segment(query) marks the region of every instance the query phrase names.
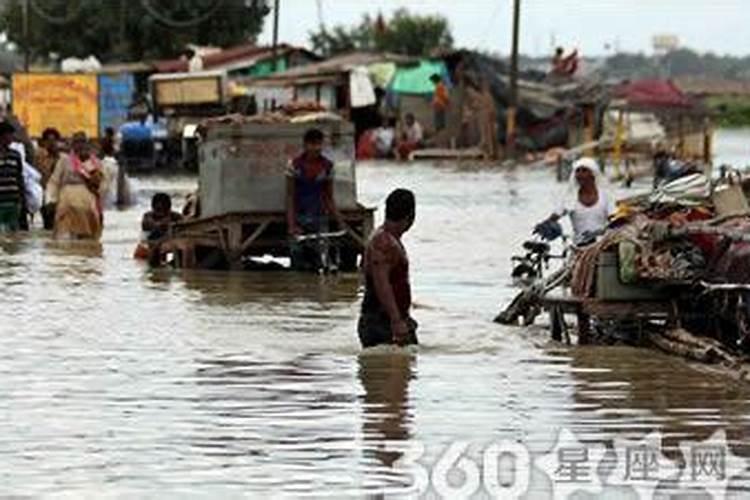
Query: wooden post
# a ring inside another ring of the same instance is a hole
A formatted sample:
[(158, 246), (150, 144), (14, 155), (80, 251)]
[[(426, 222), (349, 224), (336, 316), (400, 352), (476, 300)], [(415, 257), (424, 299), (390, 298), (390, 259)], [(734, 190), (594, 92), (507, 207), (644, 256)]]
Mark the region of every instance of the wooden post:
[(241, 221), (234, 221), (227, 226), (227, 250), (226, 254), (231, 270), (242, 270), (242, 246), (243, 242), (242, 237), (242, 225)]
[(514, 0), (513, 25), (513, 32), (511, 58), (509, 104), (507, 112), (506, 133), (506, 147), (507, 155), (511, 158), (515, 158), (517, 153), (516, 148), (516, 123), (518, 100), (518, 63), (520, 20), (520, 0)]
[(273, 33), (272, 62), (272, 72), (275, 73), (278, 68), (277, 55), (278, 57), (278, 43), (279, 21), (279, 16), (280, 0), (275, 0), (274, 5), (274, 16)]
[(28, 73), (30, 69), (30, 58), (30, 19), (29, 4), (30, 0), (24, 0), (22, 4), (22, 33), (24, 48), (24, 72)]
[(613, 150), (613, 162), (616, 172), (616, 177), (620, 179), (621, 173), (622, 150), (624, 139), (624, 110), (619, 110), (618, 115)]
[(126, 183), (126, 161), (122, 161), (122, 162), (118, 164), (118, 169), (116, 183), (117, 181), (116, 192), (116, 205), (121, 208), (125, 206), (127, 201), (126, 196), (126, 189), (125, 191)]
[(706, 118), (704, 122), (704, 132), (703, 155), (703, 159), (706, 166), (705, 173), (710, 179), (711, 175), (711, 172), (713, 164), (713, 125), (710, 118)]
[[(593, 142), (594, 138), (595, 118), (594, 113), (594, 109), (592, 105), (586, 105), (584, 109), (584, 142), (589, 143)], [(594, 153), (593, 148), (588, 148), (584, 151), (584, 155), (587, 156), (593, 157)]]
[(578, 345), (586, 345), (590, 343), (591, 323), (591, 316), (582, 311), (577, 313), (578, 333)]
[(678, 151), (678, 155), (680, 159), (684, 159), (685, 153), (685, 141), (684, 120), (684, 116), (680, 113), (678, 123), (678, 145), (677, 149)]
[(196, 260), (195, 245), (189, 242), (185, 242), (179, 245), (179, 251), (175, 252), (179, 255), (179, 260), (178, 267), (185, 269), (196, 269)]

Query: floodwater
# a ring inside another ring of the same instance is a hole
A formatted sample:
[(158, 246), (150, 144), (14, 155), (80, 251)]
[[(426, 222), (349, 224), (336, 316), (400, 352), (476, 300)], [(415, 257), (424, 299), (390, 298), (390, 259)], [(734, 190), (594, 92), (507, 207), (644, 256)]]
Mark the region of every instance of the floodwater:
[[(421, 345), (416, 353), (382, 349), (361, 353), (355, 331), (360, 291), (357, 276), (329, 278), (278, 273), (227, 273), (152, 271), (131, 259), (140, 214), (155, 189), (181, 195), (194, 185), (190, 178), (143, 178), (141, 206), (123, 212), (108, 212), (102, 247), (53, 243), (42, 233), (0, 243), (0, 287), (4, 304), (0, 333), (0, 496), (201, 498), (414, 496), (413, 479), (421, 470), (433, 470), (431, 494), (440, 488), (441, 472), (433, 467), (451, 443), (468, 443), (467, 455), (480, 464), (480, 452), (505, 440), (525, 446), (533, 461), (550, 452), (560, 429), (569, 429), (588, 446), (618, 438), (640, 439), (652, 432), (662, 433), (669, 458), (677, 459), (679, 441), (702, 441), (718, 430), (725, 430), (733, 453), (750, 459), (750, 388), (672, 357), (632, 348), (568, 347), (551, 342), (543, 325), (526, 329), (496, 326), (491, 319), (515, 292), (509, 280), (510, 258), (535, 223), (555, 208), (561, 189), (551, 171), (509, 173), (454, 165), (393, 166), (369, 164), (357, 170), (361, 197), (366, 204), (381, 205), (388, 192), (397, 186), (414, 189), (418, 202), (418, 222), (404, 240), (411, 254)], [(527, 498), (552, 498), (553, 484), (535, 467)], [(750, 478), (741, 475), (729, 482), (736, 498), (747, 497)], [(609, 490), (600, 497), (638, 498), (630, 489)], [(402, 454), (406, 449), (424, 451), (418, 466)], [(477, 487), (466, 491), (481, 498), (486, 489)]]
[(740, 128), (738, 129), (721, 129), (716, 132), (715, 139), (717, 145), (715, 163), (717, 165), (727, 164), (743, 170), (750, 168), (750, 128)]

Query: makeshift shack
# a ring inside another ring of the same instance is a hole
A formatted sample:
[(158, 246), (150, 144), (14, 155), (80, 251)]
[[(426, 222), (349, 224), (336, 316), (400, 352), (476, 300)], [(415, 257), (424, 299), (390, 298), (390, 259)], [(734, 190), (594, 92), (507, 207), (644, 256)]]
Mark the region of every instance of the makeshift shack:
[[(519, 94), (516, 140), (521, 149), (529, 152), (544, 151), (554, 147), (574, 147), (598, 137), (601, 131), (601, 116), (608, 102), (608, 92), (602, 81), (589, 78), (579, 78), (556, 82), (547, 81), (547, 74), (539, 71), (521, 71), (518, 80)], [(510, 70), (505, 62), (480, 53), (464, 50), (460, 50), (442, 55), (455, 84), (454, 99), (456, 107), (463, 109), (468, 87), (481, 88), (483, 83), (487, 84), (495, 103), (497, 140), (504, 144), (510, 88)], [(454, 118), (450, 126), (456, 142), (460, 142), (461, 122)]]
[(395, 67), (392, 79), (387, 86), (387, 105), (396, 111), (401, 118), (408, 113), (412, 113), (428, 135), (432, 135), (434, 131), (432, 99), (434, 91), (434, 84), (430, 81), (430, 77), (435, 74), (441, 75), (446, 83), (451, 86), (451, 78), (444, 63), (440, 60), (423, 59), (416, 64), (402, 65)]
[(381, 107), (386, 94), (386, 88), (395, 70), (395, 66), (417, 64), (417, 59), (409, 57), (385, 53), (354, 52), (336, 57), (320, 62), (294, 68), (265, 77), (241, 79), (237, 81), (248, 88), (248, 92), (255, 95), (259, 110), (270, 111), (294, 101), (314, 102), (333, 112), (340, 114), (354, 124), (357, 138), (366, 130), (380, 125)]
[[(605, 135), (611, 139), (613, 164), (619, 165), (624, 156), (631, 161), (640, 161), (650, 163), (651, 157), (659, 148), (671, 151), (679, 160), (698, 161), (705, 165), (711, 165), (713, 154), (713, 124), (710, 110), (684, 93), (672, 81), (662, 80), (643, 80), (620, 84), (611, 91), (613, 98), (608, 107), (608, 118)], [(644, 123), (653, 124), (649, 127), (641, 125)]]

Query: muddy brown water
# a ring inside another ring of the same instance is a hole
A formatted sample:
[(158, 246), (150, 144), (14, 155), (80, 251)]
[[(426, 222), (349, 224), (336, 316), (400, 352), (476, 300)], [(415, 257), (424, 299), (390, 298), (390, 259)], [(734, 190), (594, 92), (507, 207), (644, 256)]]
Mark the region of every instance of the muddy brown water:
[[(551, 342), (543, 326), (524, 329), (496, 326), (490, 320), (515, 292), (509, 279), (510, 258), (533, 224), (555, 208), (561, 188), (546, 171), (508, 173), (444, 165), (395, 166), (368, 164), (357, 170), (362, 201), (379, 206), (393, 187), (409, 187), (417, 193), (418, 213), (415, 229), (404, 239), (412, 258), (414, 292), (422, 345), (415, 353), (382, 349), (362, 353), (355, 332), (360, 290), (356, 275), (326, 278), (279, 273), (230, 273), (152, 271), (131, 259), (140, 215), (151, 193), (161, 189), (180, 196), (193, 186), (193, 178), (143, 178), (140, 207), (107, 213), (102, 246), (54, 243), (42, 232), (0, 242), (0, 286), (3, 302), (0, 342), (0, 495), (84, 497), (184, 497), (409, 496), (415, 466), (403, 465), (403, 447), (425, 447), (422, 462), (428, 470), (452, 443), (465, 442), (475, 457), (492, 444), (506, 440), (524, 445), (534, 459), (551, 451), (560, 429), (571, 429), (583, 443), (607, 443), (616, 438), (640, 439), (650, 432), (660, 432), (672, 459), (679, 441), (699, 441), (723, 429), (735, 454), (750, 458), (748, 427), (750, 388), (675, 358), (649, 351), (618, 347), (570, 348)], [(535, 467), (528, 498), (552, 498), (553, 484)], [(729, 483), (736, 498), (748, 497), (749, 478), (741, 474)], [(601, 497), (638, 498), (623, 488), (610, 490)]]

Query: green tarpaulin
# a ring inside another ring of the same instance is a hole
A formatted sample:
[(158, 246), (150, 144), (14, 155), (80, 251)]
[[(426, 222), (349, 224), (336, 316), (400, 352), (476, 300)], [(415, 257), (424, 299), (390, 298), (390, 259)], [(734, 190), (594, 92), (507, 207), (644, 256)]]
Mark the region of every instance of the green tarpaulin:
[(421, 60), (418, 66), (398, 67), (390, 88), (394, 92), (408, 94), (432, 94), (434, 91), (434, 86), (429, 78), (434, 74), (447, 76), (447, 69), (445, 65), (442, 61), (437, 61)]
[[(234, 77), (239, 76), (264, 77), (273, 74), (274, 72), (272, 59), (268, 59), (257, 63), (249, 68), (245, 68), (237, 70), (230, 71), (230, 76)], [(287, 70), (287, 61), (285, 57), (279, 57), (276, 71), (279, 72)]]

